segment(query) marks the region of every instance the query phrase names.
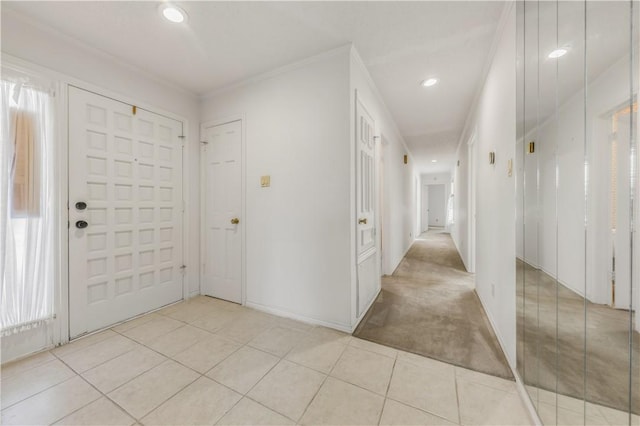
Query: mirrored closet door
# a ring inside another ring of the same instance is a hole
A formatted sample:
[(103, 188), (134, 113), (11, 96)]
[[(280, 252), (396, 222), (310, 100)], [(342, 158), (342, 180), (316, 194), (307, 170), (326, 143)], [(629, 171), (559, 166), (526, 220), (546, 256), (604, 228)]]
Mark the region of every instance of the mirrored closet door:
[(629, 1), (517, 1), (517, 106), (518, 122), (516, 158), (517, 226), (517, 370), (540, 417), (545, 425), (574, 425), (591, 424), (640, 425), (640, 317), (635, 312), (640, 304), (640, 244), (636, 230), (640, 229), (637, 141), (638, 39), (638, 3)]

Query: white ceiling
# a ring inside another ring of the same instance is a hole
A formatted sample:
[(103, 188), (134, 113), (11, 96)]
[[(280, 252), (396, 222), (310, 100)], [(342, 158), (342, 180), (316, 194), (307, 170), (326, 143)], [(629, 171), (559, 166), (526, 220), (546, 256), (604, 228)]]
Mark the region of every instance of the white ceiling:
[[(157, 1), (81, 2), (18, 2), (2, 1), (2, 8), (31, 18), (196, 94), (201, 95), (284, 65), (352, 42), (363, 59), (422, 172), (447, 171), (452, 165), (456, 146), (475, 93), (478, 88), (504, 4), (496, 1), (384, 2), (179, 2), (190, 16), (186, 24), (172, 24), (159, 17)], [(437, 76), (441, 83), (426, 90), (419, 83), (428, 76)]]

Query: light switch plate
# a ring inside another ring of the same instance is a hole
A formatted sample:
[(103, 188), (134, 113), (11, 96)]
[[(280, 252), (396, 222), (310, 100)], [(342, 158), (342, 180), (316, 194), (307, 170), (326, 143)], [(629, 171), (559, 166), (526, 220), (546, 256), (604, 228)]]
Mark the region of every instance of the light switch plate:
[(266, 176), (261, 176), (260, 183), (262, 188), (263, 187), (270, 187), (270, 176), (268, 175)]

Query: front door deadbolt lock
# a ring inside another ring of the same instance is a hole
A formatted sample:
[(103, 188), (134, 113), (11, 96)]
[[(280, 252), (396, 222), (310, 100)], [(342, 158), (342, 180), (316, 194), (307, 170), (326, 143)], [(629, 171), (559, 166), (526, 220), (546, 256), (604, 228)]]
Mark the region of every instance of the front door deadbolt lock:
[(366, 218), (362, 218), (358, 220), (358, 223), (361, 224), (367, 224), (367, 220)]
[(75, 208), (78, 210), (85, 210), (87, 208), (87, 204), (84, 202), (79, 202), (75, 203)]

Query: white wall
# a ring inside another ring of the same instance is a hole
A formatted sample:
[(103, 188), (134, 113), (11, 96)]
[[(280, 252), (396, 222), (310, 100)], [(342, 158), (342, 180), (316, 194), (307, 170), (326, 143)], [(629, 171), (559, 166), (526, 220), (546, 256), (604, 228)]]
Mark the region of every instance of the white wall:
[[(378, 157), (383, 166), (378, 169), (383, 184), (380, 193), (379, 236), (384, 242), (383, 273), (392, 273), (413, 241), (416, 223), (415, 177), (413, 160), (358, 54), (350, 45), (257, 77), (238, 86), (221, 91), (202, 100), (201, 120), (206, 121), (235, 116), (244, 116), (246, 133), (246, 303), (250, 306), (351, 331), (361, 318), (356, 318), (355, 183), (355, 91), (375, 121)], [(259, 177), (270, 173), (272, 186), (267, 189), (259, 188)], [(403, 155), (409, 155), (408, 165), (403, 162)]]
[[(356, 89), (359, 97), (376, 120), (376, 134), (382, 135), (382, 142), (380, 148), (384, 171), (382, 218), (384, 219), (381, 228), (383, 260), (382, 265), (382, 273), (388, 275), (392, 274), (410, 247), (416, 237), (417, 227), (417, 200), (416, 193), (420, 190), (416, 186), (417, 174), (413, 158), (393, 119), (371, 79), (371, 78), (356, 50), (353, 48), (351, 58), (351, 86), (352, 106), (351, 111), (356, 111), (353, 96)], [(404, 155), (408, 155), (408, 163), (404, 165)]]
[[(464, 177), (464, 168), (468, 167), (467, 142), (475, 130), (478, 158), (475, 178), (477, 183), (476, 204), (477, 223), (476, 236), (476, 289), (489, 318), (510, 362), (514, 365), (516, 357), (515, 268), (515, 184), (513, 178), (507, 175), (507, 162), (514, 158), (516, 138), (516, 66), (516, 32), (515, 7), (511, 4), (509, 12), (499, 30), (495, 53), (477, 103), (471, 113), (458, 150), (459, 167), (454, 170), (455, 177), (456, 221), (454, 236), (459, 249), (466, 247), (468, 236), (464, 231), (468, 227), (465, 195), (469, 181)], [(496, 159), (494, 166), (488, 163), (488, 153), (494, 151)], [(460, 250), (464, 260), (465, 251)]]
[[(114, 96), (134, 100), (142, 105), (173, 113), (188, 120), (185, 171), (188, 182), (184, 196), (187, 203), (185, 218), (189, 226), (188, 239), (189, 243), (185, 250), (187, 269), (186, 282), (191, 295), (199, 292), (198, 262), (193, 260), (199, 259), (199, 169), (198, 100), (194, 95), (157, 80), (145, 73), (122, 63), (109, 56), (49, 28), (38, 25), (14, 12), (3, 10), (1, 31), (3, 62), (14, 57), (23, 66), (37, 68), (37, 72), (64, 83), (71, 82), (82, 87), (86, 82), (94, 90), (103, 90)], [(3, 361), (35, 351), (56, 342), (59, 337), (52, 329), (65, 328), (57, 321), (48, 327), (41, 327), (32, 331), (2, 339), (2, 357)]]
[[(265, 77), (203, 99), (200, 119), (204, 122), (240, 114), (245, 117), (246, 218), (244, 218), (246, 239), (246, 303), (251, 306), (322, 323), (346, 330), (350, 330), (351, 237), (350, 228), (351, 206), (351, 142), (349, 137), (352, 115), (349, 109), (349, 48), (342, 48), (288, 67)], [(261, 175), (271, 175), (271, 188), (260, 188)]]
[(470, 256), (469, 225), (469, 163), (467, 142), (465, 139), (458, 147), (456, 151), (456, 165), (453, 170), (452, 175), (452, 185), (454, 196), (453, 219), (454, 224), (451, 228), (451, 236), (467, 271), (470, 271)]

